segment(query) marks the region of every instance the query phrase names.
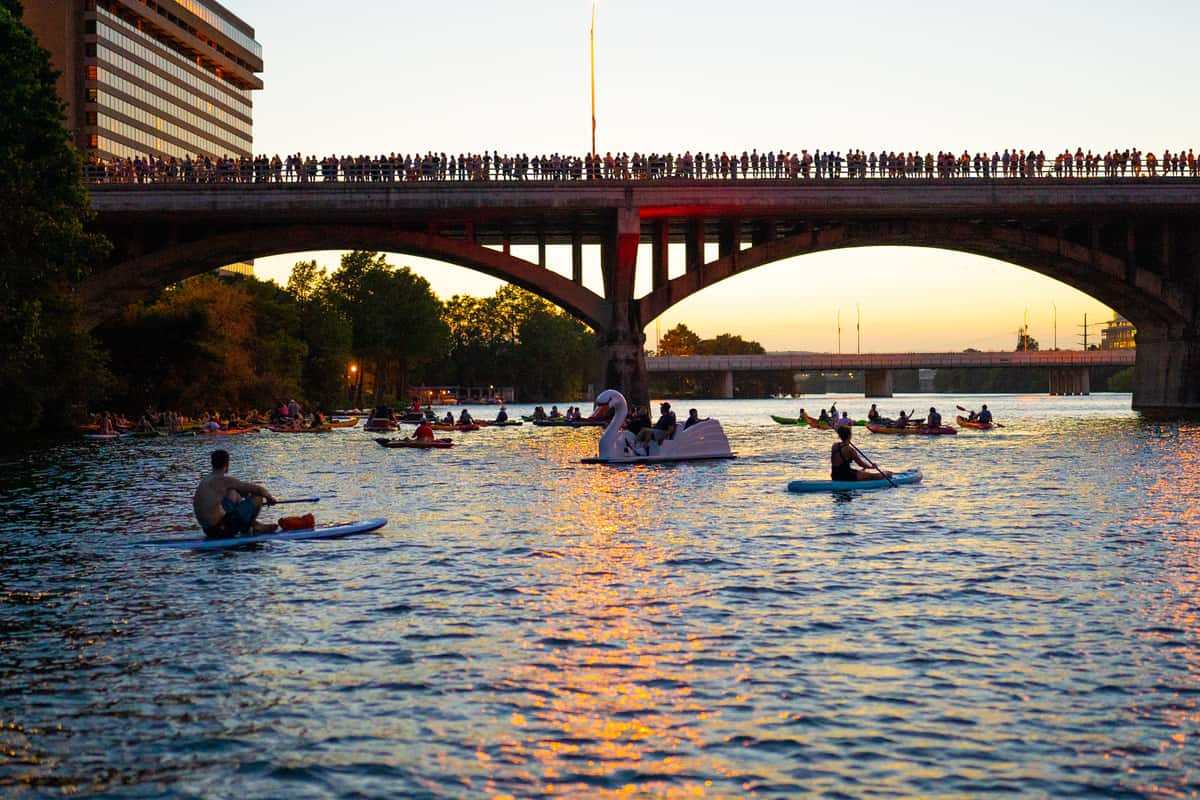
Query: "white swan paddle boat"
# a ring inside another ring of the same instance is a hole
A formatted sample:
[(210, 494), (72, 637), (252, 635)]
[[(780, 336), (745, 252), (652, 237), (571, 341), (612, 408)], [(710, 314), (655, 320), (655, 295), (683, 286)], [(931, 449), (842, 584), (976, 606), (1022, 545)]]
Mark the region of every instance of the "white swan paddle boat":
[(598, 457), (581, 459), (583, 463), (618, 464), (664, 463), (679, 461), (735, 458), (719, 421), (712, 419), (704, 420), (685, 430), (680, 423), (673, 438), (665, 440), (660, 444), (654, 442), (638, 443), (636, 436), (622, 428), (628, 414), (627, 399), (618, 391), (610, 389), (603, 392), (596, 398), (593, 418), (600, 418), (611, 409), (612, 417), (600, 439)]

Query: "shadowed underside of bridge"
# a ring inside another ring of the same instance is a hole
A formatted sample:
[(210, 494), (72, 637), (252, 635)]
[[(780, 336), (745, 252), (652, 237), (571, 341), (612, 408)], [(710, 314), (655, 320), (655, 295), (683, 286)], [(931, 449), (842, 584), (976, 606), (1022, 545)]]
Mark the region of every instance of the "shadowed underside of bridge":
[[(996, 258), (1057, 279), (1116, 309), (1139, 328), (1134, 405), (1148, 414), (1200, 414), (1200, 186), (1125, 181), (1073, 183), (1040, 180), (1029, 183), (952, 185), (911, 182), (865, 186), (848, 184), (720, 186), (649, 184), (440, 186), (435, 184), (386, 188), (274, 187), (106, 187), (94, 195), (99, 229), (115, 242), (114, 263), (91, 278), (81, 292), (93, 323), (171, 283), (237, 260), (311, 250), (371, 249), (431, 258), (479, 271), (526, 288), (561, 306), (597, 331), (601, 345), (602, 385), (619, 387), (639, 403), (648, 401), (642, 328), (678, 302), (725, 279), (782, 259), (836, 249), (882, 245), (934, 247)], [(583, 285), (583, 247), (598, 247), (604, 288), (599, 294)], [(639, 299), (633, 296), (640, 244), (649, 244), (652, 291)], [(547, 245), (570, 245), (569, 269), (548, 268)], [(668, 248), (674, 243), (684, 244), (683, 273), (669, 279)], [(513, 245), (537, 246), (537, 262), (513, 256)]]

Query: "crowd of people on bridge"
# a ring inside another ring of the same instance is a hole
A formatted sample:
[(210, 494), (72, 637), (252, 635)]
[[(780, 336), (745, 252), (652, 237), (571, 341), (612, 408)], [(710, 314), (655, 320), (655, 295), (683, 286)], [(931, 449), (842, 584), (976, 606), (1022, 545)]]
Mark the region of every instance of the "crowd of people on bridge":
[(687, 180), (926, 179), (1002, 178), (1199, 177), (1200, 171), (1193, 149), (1165, 150), (1160, 154), (1133, 148), (1095, 153), (1078, 148), (1047, 156), (1043, 150), (1012, 149), (991, 152), (932, 152), (800, 151), (720, 153), (686, 151), (682, 154), (605, 153), (601, 156), (502, 154), (496, 151), (453, 155), (445, 153), (323, 156), (299, 154), (249, 157), (188, 155), (181, 159), (151, 156), (108, 160), (93, 158), (84, 163), (84, 178), (90, 183), (150, 184), (177, 183), (216, 183), (259, 184), (336, 182), (369, 184), (426, 181), (546, 181), (683, 179)]

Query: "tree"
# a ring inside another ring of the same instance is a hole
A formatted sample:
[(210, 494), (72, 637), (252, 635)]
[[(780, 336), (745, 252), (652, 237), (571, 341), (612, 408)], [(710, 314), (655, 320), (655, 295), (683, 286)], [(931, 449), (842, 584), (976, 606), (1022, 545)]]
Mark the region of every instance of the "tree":
[(19, 2), (0, 1), (0, 279), (0, 386), (0, 429), (26, 429), (68, 412), (66, 406), (99, 384), (103, 366), (91, 339), (78, 329), (71, 288), (107, 251), (107, 243), (100, 237), (85, 233), (83, 226), (90, 213), (81, 173), (81, 158), (71, 147), (49, 57), (22, 22)]
[(745, 340), (739, 335), (724, 333), (712, 339), (702, 340), (696, 350), (697, 355), (727, 355), (762, 354), (766, 351), (759, 342)]
[(307, 347), (301, 378), (304, 395), (308, 403), (327, 408), (337, 405), (344, 396), (353, 404), (354, 387), (348, 385), (349, 366), (352, 359), (353, 331), (350, 321), (340, 312), (326, 270), (319, 268), (315, 260), (295, 264), (289, 278), (287, 291), (295, 301), (299, 318), (300, 336)]
[(1038, 351), (1039, 347), (1037, 340), (1030, 336), (1027, 331), (1019, 331), (1017, 343), (1015, 351)]
[(351, 323), (353, 334), (353, 350), (363, 370), (370, 363), (374, 380), (374, 403), (379, 404), (385, 396), (401, 396), (406, 392), (409, 370), (425, 364), (444, 352), (449, 332), (441, 317), (442, 305), (425, 280), (407, 268), (394, 269), (383, 255), (367, 251), (355, 251), (343, 255), (340, 268), (329, 277), (332, 295), (340, 311)]
[(701, 341), (700, 337), (689, 329), (685, 324), (680, 323), (666, 333), (659, 342), (658, 355), (663, 356), (683, 356), (697, 354)]

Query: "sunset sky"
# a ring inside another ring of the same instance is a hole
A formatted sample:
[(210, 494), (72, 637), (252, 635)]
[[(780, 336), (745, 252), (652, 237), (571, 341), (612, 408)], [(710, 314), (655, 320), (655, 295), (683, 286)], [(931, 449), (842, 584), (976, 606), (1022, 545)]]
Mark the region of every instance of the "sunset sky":
[[(865, 0), (852, 7), (759, 0), (646, 4), (632, 0), (601, 0), (596, 11), (598, 151), (903, 150), (1104, 149), (1134, 147), (1158, 151), (1199, 146), (1193, 44), (1200, 6), (1150, 0), (1132, 7), (1112, 2), (900, 3)], [(255, 28), (264, 50), (266, 88), (255, 96), (255, 150), (328, 154), (438, 151), (585, 152), (590, 148), (588, 33), (591, 4), (585, 0), (399, 5), (379, 0), (330, 4), (316, 0), (257, 0), (230, 5)], [(1079, 325), (1111, 317), (1111, 310), (1072, 289), (1017, 267), (979, 257), (925, 249), (873, 248), (808, 256), (764, 267), (717, 285), (669, 310), (659, 322), (661, 332), (682, 321), (705, 337), (729, 331), (761, 342), (770, 350), (836, 350), (839, 308), (844, 353), (856, 350), (856, 304), (862, 311), (862, 351), (1010, 349), (1027, 314), (1032, 335), (1048, 348), (1057, 334), (1058, 347), (1079, 347)], [(490, 294), (498, 282), (458, 268), (396, 254), (391, 262), (414, 267), (444, 299), (455, 293)], [(283, 282), (299, 254), (258, 260), (257, 274)], [(569, 270), (569, 257), (550, 251), (551, 266)], [(317, 260), (335, 268), (338, 254), (321, 253)]]

